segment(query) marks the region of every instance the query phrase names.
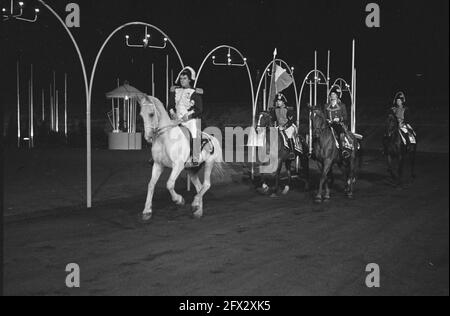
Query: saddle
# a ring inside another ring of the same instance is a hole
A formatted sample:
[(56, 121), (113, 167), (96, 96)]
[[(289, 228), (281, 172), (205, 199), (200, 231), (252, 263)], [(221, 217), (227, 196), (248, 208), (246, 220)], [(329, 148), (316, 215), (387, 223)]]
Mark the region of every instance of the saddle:
[(290, 144), (290, 140), (287, 136), (283, 131), (279, 129), (279, 135), (280, 133), (283, 140), (283, 144), (286, 150), (287, 150), (294, 153), (294, 154), (299, 155), (303, 154), (302, 142), (299, 136), (298, 135), (293, 139), (292, 140), (294, 144), (294, 149)]
[[(336, 147), (339, 149), (346, 149), (352, 151), (356, 150), (355, 149), (355, 144), (357, 139), (362, 139), (362, 136), (357, 134), (353, 134), (353, 133), (345, 129), (343, 135), (342, 144), (344, 148), (341, 148), (339, 140), (338, 135), (336, 135), (336, 132), (332, 126), (331, 128), (333, 137), (335, 141)], [(357, 144), (359, 150), (359, 143), (358, 145)]]
[(404, 125), (406, 126), (400, 127), (399, 128), (399, 133), (403, 142), (405, 146), (407, 146), (411, 144), (416, 144), (416, 134), (415, 132), (409, 124)]
[[(211, 136), (203, 132), (201, 132), (201, 145), (200, 150), (203, 151), (209, 144), (209, 150), (210, 154), (214, 154), (214, 146), (211, 139)], [(183, 133), (189, 142), (190, 146), (190, 155), (188, 160), (186, 163), (193, 160), (192, 159), (193, 149), (194, 143), (191, 131), (186, 127), (182, 125), (179, 125)]]

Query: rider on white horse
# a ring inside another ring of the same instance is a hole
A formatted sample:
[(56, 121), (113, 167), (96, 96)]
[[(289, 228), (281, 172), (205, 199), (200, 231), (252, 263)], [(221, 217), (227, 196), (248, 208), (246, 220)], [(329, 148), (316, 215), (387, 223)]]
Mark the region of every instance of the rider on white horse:
[(171, 86), (168, 107), (171, 118), (187, 128), (190, 131), (192, 139), (191, 147), (191, 151), (192, 160), (186, 163), (186, 168), (198, 166), (201, 149), (201, 117), (203, 110), (203, 103), (202, 98), (203, 90), (198, 88), (194, 89), (192, 88), (196, 79), (196, 74), (192, 67), (187, 66), (181, 71), (177, 79), (176, 84), (180, 84), (180, 86)]
[(273, 121), (276, 122), (279, 129), (287, 138), (289, 147), (291, 151), (288, 158), (291, 159), (295, 159), (295, 154), (296, 148), (300, 148), (300, 145), (295, 143), (298, 141), (298, 131), (297, 127), (294, 122), (295, 118), (294, 110), (290, 107), (287, 106), (287, 99), (282, 93), (278, 93), (275, 98), (275, 104), (271, 111), (271, 116)]
[(403, 92), (400, 92), (395, 95), (394, 101), (394, 105), (391, 109), (392, 113), (394, 114), (398, 121), (403, 141), (404, 141), (405, 145), (416, 144), (416, 134), (415, 132), (409, 123), (408, 117), (409, 109), (406, 105), (406, 98)]

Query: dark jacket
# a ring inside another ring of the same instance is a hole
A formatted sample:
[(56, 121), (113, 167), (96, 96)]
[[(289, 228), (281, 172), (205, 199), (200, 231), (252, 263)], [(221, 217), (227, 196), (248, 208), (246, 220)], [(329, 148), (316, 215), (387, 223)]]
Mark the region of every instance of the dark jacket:
[(343, 124), (347, 126), (348, 124), (348, 117), (346, 107), (346, 105), (340, 101), (338, 101), (336, 108), (331, 108), (331, 103), (327, 103), (325, 106), (325, 112), (327, 119), (331, 120), (332, 122), (335, 118), (339, 118), (339, 119)]
[[(403, 119), (403, 123), (406, 124), (410, 124), (409, 117), (409, 108), (405, 106), (404, 108)], [(389, 114), (393, 114), (397, 119), (399, 119), (397, 111), (396, 111), (398, 107), (396, 106), (392, 107), (391, 107), (389, 111)], [(399, 122), (400, 124), (400, 119)]]
[[(189, 115), (188, 119), (196, 119), (201, 118), (203, 111), (203, 102), (202, 97), (203, 93), (203, 89), (197, 88), (196, 88), (194, 93), (191, 96), (190, 100), (193, 101), (193, 105), (189, 110), (194, 112), (190, 115)], [(168, 109), (170, 112), (171, 108), (175, 113), (176, 111), (176, 102), (175, 98), (176, 92), (177, 89), (181, 89), (182, 88), (178, 86), (174, 86), (170, 88), (169, 99)]]
[[(287, 110), (285, 119), (286, 121), (284, 127), (287, 128), (295, 124), (295, 112), (293, 107), (286, 107)], [(279, 125), (278, 119), (276, 113), (276, 107), (272, 107), (270, 111), (271, 116), (272, 120), (273, 123), (277, 122)]]

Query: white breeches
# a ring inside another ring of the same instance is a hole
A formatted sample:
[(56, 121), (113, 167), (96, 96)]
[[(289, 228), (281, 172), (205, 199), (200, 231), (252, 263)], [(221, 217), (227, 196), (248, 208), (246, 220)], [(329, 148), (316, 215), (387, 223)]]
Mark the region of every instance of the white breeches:
[(283, 131), (286, 133), (287, 137), (291, 139), (296, 137), (297, 133), (297, 127), (295, 125), (291, 125), (291, 126)]
[(189, 129), (189, 130), (191, 133), (193, 138), (197, 138), (199, 130), (198, 126), (199, 124), (198, 120), (196, 119), (192, 119), (186, 122), (183, 122), (182, 125)]

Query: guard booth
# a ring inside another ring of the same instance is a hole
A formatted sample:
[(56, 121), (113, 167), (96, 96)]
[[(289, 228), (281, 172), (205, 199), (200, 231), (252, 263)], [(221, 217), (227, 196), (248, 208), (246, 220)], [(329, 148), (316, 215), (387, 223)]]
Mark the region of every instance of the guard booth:
[(125, 82), (123, 85), (110, 92), (106, 93), (106, 98), (111, 100), (111, 111), (106, 113), (112, 128), (112, 132), (108, 133), (108, 148), (111, 150), (138, 150), (142, 149), (142, 134), (136, 132), (136, 119), (138, 107), (137, 101), (137, 97), (145, 94)]

